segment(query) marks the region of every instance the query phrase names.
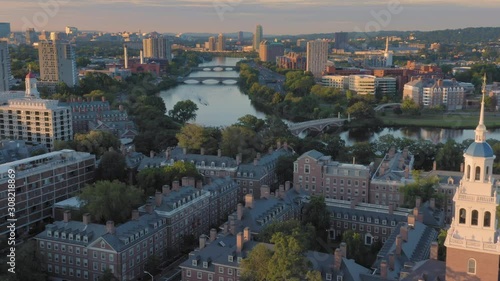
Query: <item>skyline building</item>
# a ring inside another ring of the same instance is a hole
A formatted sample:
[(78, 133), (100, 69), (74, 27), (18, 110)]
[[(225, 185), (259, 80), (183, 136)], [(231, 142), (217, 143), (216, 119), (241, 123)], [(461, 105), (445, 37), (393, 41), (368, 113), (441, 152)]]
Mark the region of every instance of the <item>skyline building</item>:
[(0, 22), (0, 38), (8, 38), (10, 36), (11, 30), (10, 23), (6, 22)]
[(0, 40), (0, 92), (4, 92), (9, 91), (10, 87), (11, 72), (10, 63), (10, 59), (8, 45), (7, 41), (4, 41)]
[(254, 35), (253, 41), (253, 45), (254, 51), (259, 51), (260, 44), (263, 39), (263, 29), (261, 25), (257, 25), (256, 27), (256, 31)]
[(242, 42), (244, 38), (244, 34), (243, 31), (239, 31), (238, 34), (238, 41), (241, 42)]
[(385, 66), (388, 67), (392, 67), (393, 63), (393, 59), (394, 53), (393, 51), (389, 51), (389, 37), (386, 37), (386, 47), (384, 53)]
[(445, 242), (446, 250), (446, 280), (455, 280), (459, 281), (472, 280), (499, 280), (500, 248), (498, 237), (497, 224), (498, 220), (497, 213), (498, 200), (495, 180), (492, 176), (495, 157), (494, 151), (486, 141), (487, 128), (484, 124), (486, 85), (486, 73), (483, 84), (483, 92), (479, 122), (475, 132), (475, 140), (464, 153), (464, 164), (465, 170), (459, 186), (453, 198), (454, 214)]
[(71, 44), (58, 41), (47, 41), (45, 42), (40, 42), (38, 48), (39, 54), (40, 76), (40, 82), (42, 85), (47, 84), (55, 85), (60, 82), (64, 82), (67, 86), (72, 87), (78, 84), (78, 74), (76, 65), (74, 49)]
[(321, 78), (326, 66), (328, 58), (328, 42), (323, 40), (317, 40), (313, 41), (309, 41), (307, 44), (307, 66), (306, 71), (312, 72), (315, 78)]
[(276, 58), (284, 55), (284, 45), (280, 43), (276, 42), (272, 42), (267, 40), (263, 40), (260, 44), (259, 53), (259, 57), (261, 61), (266, 62), (276, 62)]
[(348, 33), (346, 32), (336, 32), (334, 36), (335, 41), (334, 44), (334, 49), (346, 49), (348, 45)]
[(38, 36), (34, 28), (28, 28), (27, 30), (26, 28), (25, 37), (26, 43), (27, 45), (31, 45), (36, 42), (38, 42)]
[(149, 58), (166, 59), (171, 60), (171, 45), (169, 41), (164, 37), (160, 36), (158, 37), (154, 37), (143, 39), (143, 54), (145, 58)]
[(217, 43), (217, 51), (224, 51), (225, 49), (225, 38), (223, 34), (221, 32), (218, 36)]
[(215, 51), (217, 47), (216, 38), (212, 36), (210, 38), (209, 36), (208, 44), (208, 48), (206, 48), (210, 51)]

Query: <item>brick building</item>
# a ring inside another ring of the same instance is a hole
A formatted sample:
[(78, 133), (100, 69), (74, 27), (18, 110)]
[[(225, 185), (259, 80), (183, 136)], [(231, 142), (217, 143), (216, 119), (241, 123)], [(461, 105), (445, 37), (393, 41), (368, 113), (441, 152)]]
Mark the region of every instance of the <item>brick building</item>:
[(422, 78), (414, 79), (404, 85), (403, 96), (404, 99), (408, 98), (414, 100), (416, 104), (426, 108), (429, 107), (444, 106), (449, 110), (458, 110), (463, 109), (465, 105), (466, 91), (462, 85), (454, 79), (450, 80)]

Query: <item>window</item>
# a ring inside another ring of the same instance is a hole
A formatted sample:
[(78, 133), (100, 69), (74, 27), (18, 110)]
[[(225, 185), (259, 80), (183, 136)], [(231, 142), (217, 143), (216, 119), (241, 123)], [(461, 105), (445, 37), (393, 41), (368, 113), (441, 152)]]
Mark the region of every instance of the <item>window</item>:
[(477, 226), (478, 224), (478, 212), (477, 210), (473, 210), (472, 212), (471, 221), (471, 225), (473, 225)]
[(304, 165), (304, 172), (305, 174), (309, 174), (310, 172), (310, 165)]
[(480, 172), (481, 168), (480, 167), (476, 167), (475, 175), (475, 179), (476, 181), (480, 180)]
[(468, 268), (467, 273), (472, 274), (476, 274), (476, 260), (471, 258), (471, 259), (468, 260)]
[(213, 281), (213, 274), (208, 274), (208, 281)]
[(483, 225), (485, 227), (490, 227), (491, 223), (490, 225), (491, 217), (491, 213), (489, 212), (485, 212), (484, 216), (484, 220)]
[(219, 267), (219, 273), (224, 273), (224, 268), (223, 267)]
[(189, 277), (191, 277), (191, 270), (187, 270), (186, 272), (186, 276)]
[(197, 272), (197, 277), (198, 279), (202, 279), (202, 272)]
[(459, 223), (461, 224), (465, 224), (466, 222), (466, 210), (462, 208), (461, 210), (460, 208), (459, 215)]
[(233, 269), (232, 268), (228, 268), (228, 273), (229, 275), (233, 275)]
[(470, 179), (471, 167), (469, 164), (467, 167), (467, 179)]

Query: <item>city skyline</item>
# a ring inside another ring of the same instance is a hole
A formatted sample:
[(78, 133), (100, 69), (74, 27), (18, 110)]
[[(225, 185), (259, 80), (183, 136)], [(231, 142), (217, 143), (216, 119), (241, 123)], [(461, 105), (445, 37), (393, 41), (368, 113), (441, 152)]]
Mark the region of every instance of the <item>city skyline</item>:
[[(261, 24), (269, 35), (290, 35), (318, 33), (391, 30), (437, 30), (441, 29), (488, 26), (500, 26), (500, 21), (495, 17), (500, 10), (496, 1), (492, 0), (481, 1), (482, 6), (478, 7), (467, 1), (442, 0), (437, 2), (426, 0), (408, 0), (381, 2), (376, 0), (367, 0), (354, 3), (337, 0), (332, 2), (324, 0), (300, 1), (285, 1), (269, 0), (253, 1), (225, 0), (185, 0), (167, 3), (157, 0), (140, 1), (134, 0), (118, 0), (74, 2), (67, 0), (54, 0), (43, 2), (32, 0), (17, 1), (4, 0), (0, 14), (0, 21), (10, 22), (13, 31), (22, 31), (26, 28), (34, 27), (37, 31), (46, 30), (60, 31), (66, 26), (75, 26), (82, 30), (94, 30), (111, 32), (130, 31), (177, 33), (186, 33), (197, 32), (204, 33), (237, 32), (241, 30), (253, 32), (256, 24)], [(427, 18), (440, 18), (439, 22), (422, 20), (423, 16)]]

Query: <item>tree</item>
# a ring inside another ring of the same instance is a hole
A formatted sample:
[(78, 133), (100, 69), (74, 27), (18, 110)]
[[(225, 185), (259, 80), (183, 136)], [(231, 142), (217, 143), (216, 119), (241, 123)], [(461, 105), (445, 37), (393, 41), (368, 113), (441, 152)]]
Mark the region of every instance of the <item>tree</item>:
[(463, 161), (463, 151), (464, 147), (457, 143), (453, 139), (449, 139), (438, 151), (436, 157), (437, 166), (438, 166), (440, 170), (459, 171), (461, 165)]
[(16, 246), (16, 251), (15, 274), (7, 271), (9, 267), (5, 258), (6, 254), (2, 257), (0, 267), (0, 280), (11, 281), (23, 281), (27, 280), (34, 281), (43, 281), (47, 280), (46, 266), (44, 266), (44, 261), (43, 256), (39, 255), (36, 250), (37, 248), (35, 240), (27, 240), (26, 242), (20, 245)]
[(445, 241), (447, 236), (447, 230), (443, 229), (441, 229), (438, 236), (438, 260), (443, 261), (447, 260), (446, 259), (446, 248), (444, 244)]
[(242, 126), (246, 127), (256, 132), (260, 131), (263, 127), (265, 125), (265, 121), (254, 116), (249, 114), (248, 114), (239, 118), (238, 117), (238, 122), (234, 125)]
[(196, 118), (197, 115), (196, 112), (198, 110), (198, 106), (193, 102), (190, 100), (186, 100), (184, 101), (180, 101), (175, 104), (172, 110), (169, 111), (169, 116), (173, 118), (176, 121), (180, 123), (185, 123)]
[(155, 275), (161, 272), (160, 266), (161, 262), (161, 258), (156, 255), (153, 255), (148, 258), (144, 267), (144, 270), (149, 272), (153, 275)]
[(327, 231), (330, 227), (330, 213), (326, 207), (325, 198), (322, 196), (312, 196), (310, 201), (303, 209), (302, 217), (302, 221), (303, 225), (311, 224), (315, 228), (316, 232), (316, 241), (311, 244), (316, 248), (321, 248), (318, 246), (327, 241)]
[(133, 186), (128, 186), (124, 183), (114, 180), (116, 181), (99, 181), (92, 185), (86, 185), (82, 192), (78, 197), (84, 211), (92, 214), (96, 221), (103, 223), (109, 220), (113, 221), (118, 224), (128, 221), (132, 210), (143, 203), (143, 194), (141, 190)]
[(192, 177), (196, 179), (202, 179), (202, 177), (196, 168), (194, 164), (187, 162), (178, 161), (173, 164), (174, 165), (167, 166), (163, 168), (165, 172), (165, 178), (168, 183), (170, 183), (174, 181), (179, 181), (184, 177)]
[(78, 151), (84, 152), (88, 152), (92, 154), (95, 154), (98, 159), (107, 151), (111, 148), (118, 150), (120, 147), (120, 142), (116, 136), (109, 132), (103, 131), (91, 131), (86, 134), (75, 134), (73, 143), (73, 147)]
[(401, 105), (401, 109), (404, 114), (411, 115), (419, 115), (420, 113), (420, 107), (414, 100), (409, 98), (405, 98), (402, 103)]
[(91, 63), (90, 59), (89, 59), (85, 57), (79, 57), (76, 59), (76, 63), (77, 67), (85, 67)]
[(287, 181), (293, 181), (293, 164), (297, 157), (296, 155), (292, 155), (288, 156), (280, 156), (277, 161), (276, 164), (275, 168), (275, 172), (278, 178), (278, 184), (282, 184)]
[(347, 247), (347, 258), (358, 260), (360, 252), (363, 246), (363, 240), (360, 234), (351, 230), (347, 230), (349, 231), (345, 231), (342, 235), (342, 242), (345, 242)]
[(310, 238), (316, 236), (315, 228), (310, 223), (306, 225), (302, 225), (301, 221), (295, 220), (287, 220), (289, 221), (278, 222), (274, 222), (264, 227), (258, 235), (258, 241), (266, 243), (270, 243), (275, 233), (282, 233), (288, 236), (292, 236), (299, 240), (303, 248), (307, 249), (311, 249), (312, 245), (311, 244)]
[(268, 277), (269, 273), (268, 266), (274, 253), (264, 244), (258, 244), (251, 250), (246, 258), (242, 260), (241, 264), (242, 272), (241, 281), (264, 281), (269, 280)]
[(99, 281), (119, 281), (119, 279), (113, 274), (109, 268), (108, 268), (103, 271), (103, 275), (98, 278)]
[(140, 171), (136, 176), (138, 187), (143, 190), (144, 194), (148, 196), (152, 196), (155, 194), (156, 190), (160, 190), (167, 182), (166, 173), (163, 168), (148, 168)]
[(410, 208), (414, 208), (416, 203), (416, 198), (419, 197), (421, 198), (422, 202), (426, 202), (431, 198), (436, 198), (436, 205), (438, 206), (442, 203), (443, 199), (442, 194), (436, 192), (436, 188), (439, 183), (439, 179), (436, 175), (435, 177), (422, 178), (421, 171), (415, 170), (412, 175), (414, 182), (407, 184), (400, 189), (400, 192), (403, 193), (404, 199), (404, 206)]
[(368, 164), (373, 161), (374, 155), (374, 153), (372, 145), (368, 142), (357, 142), (350, 147), (350, 156), (352, 160), (354, 157), (355, 163)]
[(203, 127), (199, 125), (195, 124), (185, 124), (181, 129), (181, 130), (176, 136), (179, 142), (179, 146), (189, 149), (194, 150), (199, 150), (203, 144), (206, 140), (205, 135), (205, 131)]
[(127, 176), (127, 167), (125, 157), (124, 155), (118, 152), (114, 151), (108, 151), (103, 154), (100, 161), (98, 169), (98, 178), (101, 180), (107, 180), (111, 181), (116, 180), (125, 181)]
[(306, 275), (306, 280), (309, 281), (323, 281), (323, 279), (321, 275), (321, 273), (322, 272), (314, 270), (316, 271), (308, 271)]
[(363, 101), (358, 101), (347, 109), (347, 113), (351, 115), (351, 117), (362, 119), (369, 119), (374, 117), (375, 115), (375, 110), (367, 103)]
[(326, 135), (323, 139), (324, 142), (326, 142), (326, 146), (325, 150), (326, 154), (332, 157), (332, 159), (339, 161), (344, 160), (345, 160), (345, 147), (345, 141), (342, 139), (337, 135)]
[(232, 125), (223, 129), (222, 134), (221, 148), (224, 155), (233, 157), (239, 153), (242, 153), (244, 159), (253, 159), (256, 150), (262, 150), (262, 146), (261, 141), (253, 130), (245, 127), (237, 126)]
[(299, 281), (303, 279), (307, 272), (307, 259), (303, 256), (306, 250), (297, 238), (293, 236), (287, 236), (280, 232), (274, 234), (271, 241), (274, 245), (274, 253), (268, 264), (268, 268), (269, 272), (267, 280), (288, 280)]

